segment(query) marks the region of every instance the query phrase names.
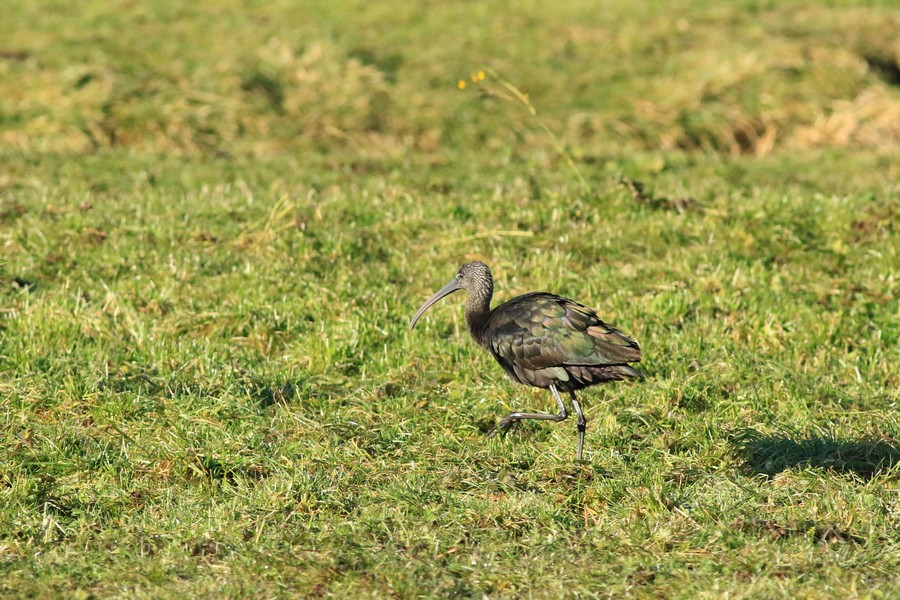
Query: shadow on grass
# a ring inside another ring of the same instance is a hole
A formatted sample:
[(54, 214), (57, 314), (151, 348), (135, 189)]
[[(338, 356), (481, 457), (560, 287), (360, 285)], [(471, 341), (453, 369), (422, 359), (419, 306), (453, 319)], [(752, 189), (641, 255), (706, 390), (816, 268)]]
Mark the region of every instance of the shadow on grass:
[(825, 435), (805, 437), (789, 434), (778, 434), (766, 435), (748, 427), (732, 436), (731, 443), (746, 461), (747, 468), (759, 474), (772, 475), (787, 469), (801, 467), (820, 467), (844, 473), (852, 473), (865, 479), (871, 478), (900, 464), (900, 442), (894, 439), (882, 440), (857, 440), (839, 439)]

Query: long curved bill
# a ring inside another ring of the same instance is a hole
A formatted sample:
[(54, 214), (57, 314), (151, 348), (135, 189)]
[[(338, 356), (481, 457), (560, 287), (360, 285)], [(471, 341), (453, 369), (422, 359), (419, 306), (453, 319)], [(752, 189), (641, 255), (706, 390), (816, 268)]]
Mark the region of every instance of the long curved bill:
[(426, 310), (446, 296), (462, 288), (459, 281), (459, 277), (457, 276), (438, 291), (420, 307), (412, 319), (410, 325), (410, 331), (414, 328), (419, 318)]

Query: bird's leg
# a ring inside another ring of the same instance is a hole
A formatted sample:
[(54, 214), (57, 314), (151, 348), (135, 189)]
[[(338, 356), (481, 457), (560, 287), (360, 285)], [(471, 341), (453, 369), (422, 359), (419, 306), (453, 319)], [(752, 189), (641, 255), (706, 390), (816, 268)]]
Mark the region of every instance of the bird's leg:
[(582, 459), (583, 447), (587, 421), (583, 413), (574, 391), (570, 391), (573, 407), (577, 417), (578, 441), (576, 455), (576, 461), (581, 461)]
[(520, 412), (514, 412), (507, 415), (500, 421), (495, 429), (490, 432), (491, 437), (498, 432), (505, 434), (513, 428), (522, 420), (530, 419), (535, 420), (548, 420), (558, 422), (565, 420), (569, 414), (556, 388), (551, 384), (549, 388), (557, 402), (559, 413), (555, 414)]

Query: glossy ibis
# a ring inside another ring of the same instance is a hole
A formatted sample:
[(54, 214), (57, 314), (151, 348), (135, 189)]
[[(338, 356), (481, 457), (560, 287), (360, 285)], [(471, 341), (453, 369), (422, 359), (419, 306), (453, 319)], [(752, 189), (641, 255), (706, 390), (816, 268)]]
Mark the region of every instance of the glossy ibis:
[(427, 309), (446, 296), (460, 289), (469, 293), (464, 311), (469, 331), (475, 341), (488, 350), (513, 380), (523, 384), (550, 390), (557, 403), (558, 414), (549, 414), (517, 411), (506, 415), (492, 432), (505, 434), (521, 420), (532, 419), (558, 422), (567, 419), (568, 413), (559, 391), (569, 392), (577, 419), (578, 439), (576, 459), (581, 461), (586, 422), (575, 392), (586, 387), (606, 382), (642, 376), (628, 364), (641, 361), (641, 351), (637, 342), (617, 329), (603, 322), (592, 309), (572, 300), (549, 293), (529, 293), (513, 298), (491, 310), (490, 305), (493, 293), (493, 283), (490, 269), (483, 262), (472, 262), (462, 266), (455, 277), (422, 305), (411, 320), (410, 330)]

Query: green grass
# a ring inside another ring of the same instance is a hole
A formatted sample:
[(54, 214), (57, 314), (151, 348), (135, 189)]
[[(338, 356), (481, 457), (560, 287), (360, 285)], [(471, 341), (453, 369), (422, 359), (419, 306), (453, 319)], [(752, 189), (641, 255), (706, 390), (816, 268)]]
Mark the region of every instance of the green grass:
[[(143, 5), (45, 2), (9, 6), (0, 30), (0, 594), (12, 597), (388, 597), (890, 597), (900, 583), (900, 118), (896, 70), (900, 19), (889, 2), (630, 3), (454, 3), (210, 2)], [(467, 337), (458, 296), (443, 301), (408, 333), (409, 316), (463, 261), (478, 258), (492, 265), (499, 300), (536, 289), (578, 298), (642, 343), (646, 380), (587, 390), (586, 464), (574, 464), (575, 426), (531, 423), (502, 441), (484, 435), (508, 409), (552, 409), (549, 393), (517, 386)], [(540, 125), (520, 107), (456, 82), (487, 66), (524, 91), (589, 182), (585, 192)], [(643, 195), (618, 183), (622, 178), (645, 183)]]

